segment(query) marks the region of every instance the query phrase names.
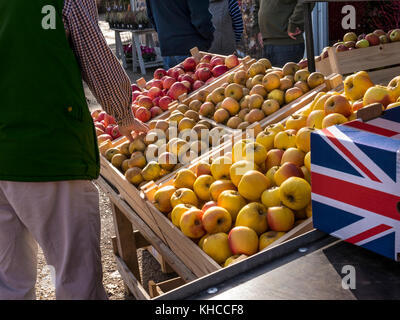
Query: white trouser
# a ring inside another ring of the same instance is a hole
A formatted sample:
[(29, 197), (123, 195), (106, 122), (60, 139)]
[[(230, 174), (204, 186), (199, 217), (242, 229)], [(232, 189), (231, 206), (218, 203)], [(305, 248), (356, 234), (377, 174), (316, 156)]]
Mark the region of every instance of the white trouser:
[(0, 299), (35, 299), (35, 286), (37, 275), (37, 242), (42, 249), (47, 260), (47, 264), (55, 268), (56, 292), (57, 299), (108, 299), (102, 283), (102, 273), (100, 243), (100, 227), (99, 196), (97, 188), (91, 181), (78, 181), (42, 182), (18, 182), (0, 181)]

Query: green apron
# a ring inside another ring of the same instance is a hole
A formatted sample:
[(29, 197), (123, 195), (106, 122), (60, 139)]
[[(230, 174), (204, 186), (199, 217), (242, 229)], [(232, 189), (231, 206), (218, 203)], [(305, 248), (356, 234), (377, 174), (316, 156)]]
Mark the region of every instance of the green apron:
[[(63, 0), (0, 0), (0, 180), (34, 182), (69, 180), (87, 180), (96, 179), (99, 174), (99, 155), (94, 125), (85, 98), (80, 69), (66, 37), (62, 19)], [(48, 9), (48, 4), (56, 11), (54, 16)], [(51, 24), (55, 17), (55, 29)]]

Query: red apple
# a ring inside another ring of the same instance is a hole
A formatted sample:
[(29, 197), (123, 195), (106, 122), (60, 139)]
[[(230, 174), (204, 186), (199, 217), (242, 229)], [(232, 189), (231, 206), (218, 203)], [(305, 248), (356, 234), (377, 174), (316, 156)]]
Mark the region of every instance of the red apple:
[(365, 38), (369, 43), (371, 47), (372, 46), (378, 45), (380, 44), (380, 40), (378, 36), (377, 35), (373, 33), (370, 33), (366, 35)]
[(92, 119), (96, 121), (98, 117), (98, 116), (102, 110), (100, 109), (98, 109), (93, 111), (92, 110), (91, 115)]
[(193, 84), (194, 82), (193, 78), (189, 75), (187, 74), (183, 74), (185, 75), (181, 75), (181, 79), (183, 79), (179, 81), (187, 81), (191, 83), (189, 84)]
[(153, 77), (156, 79), (160, 79), (164, 76), (167, 75), (166, 69), (165, 71), (163, 68), (159, 68), (155, 70), (154, 73)]
[(186, 80), (181, 81), (182, 84), (184, 84), (188, 91), (189, 92), (192, 90), (192, 86), (190, 82)]
[(211, 67), (209, 63), (201, 62), (203, 63), (199, 63), (196, 68), (196, 70), (200, 69), (201, 68), (207, 68), (211, 69)]
[(97, 121), (99, 122), (103, 121), (106, 117), (107, 115), (108, 114), (104, 111), (102, 111), (98, 114)]
[(111, 135), (113, 139), (117, 139), (117, 138), (121, 137), (121, 134), (119, 130), (119, 128), (117, 125), (113, 127), (111, 131)]
[[(153, 105), (155, 106), (159, 106), (159, 100), (160, 100), (162, 96), (157, 96), (159, 97), (155, 97), (153, 100)], [(161, 93), (162, 95), (162, 90)]]
[(176, 79), (170, 76), (168, 76), (164, 78), (163, 83), (163, 88), (165, 89), (169, 89), (176, 81)]
[(339, 52), (348, 51), (349, 48), (347, 47), (343, 44), (339, 44), (336, 48), (336, 52)]
[(162, 93), (162, 91), (160, 88), (156, 87), (153, 87), (149, 89), (148, 97), (153, 100), (155, 99), (153, 98), (160, 97)]
[(210, 64), (211, 68), (215, 68), (213, 67), (220, 65), (225, 65), (225, 59), (221, 57), (216, 56), (214, 57), (210, 60)]
[(113, 128), (117, 125), (112, 124), (110, 125), (109, 125), (106, 127), (104, 131), (105, 133), (110, 135), (111, 136), (112, 136), (112, 132)]
[(189, 57), (185, 59), (182, 64), (185, 71), (190, 71), (195, 70), (197, 64), (195, 59), (193, 57)]
[(209, 63), (211, 61), (212, 57), (212, 55), (208, 54), (204, 55), (200, 60), (200, 63), (204, 62)]
[(135, 84), (133, 84), (131, 85), (132, 91), (132, 92), (137, 91), (141, 91), (141, 89), (139, 88), (140, 87)]
[(136, 112), (136, 118), (143, 122), (146, 122), (150, 120), (151, 118), (151, 112), (147, 109), (143, 107), (139, 107)]
[(227, 66), (223, 65), (219, 65), (215, 66), (212, 70), (212, 73), (214, 77), (217, 77), (223, 74), (229, 70)]
[(215, 80), (215, 77), (212, 77), (208, 79), (205, 83), (205, 85), (209, 85), (208, 84)]
[(98, 141), (99, 145), (100, 144), (105, 141), (110, 140), (112, 141), (113, 139), (111, 135), (107, 134), (102, 134), (97, 137)]
[(166, 96), (161, 97), (159, 101), (159, 107), (164, 111), (168, 110), (169, 106), (170, 103), (173, 102), (173, 99), (170, 97), (166, 95)]
[(163, 110), (159, 107), (155, 106), (150, 109), (151, 115), (152, 119), (153, 118), (163, 113)]
[(225, 60), (225, 65), (230, 69), (234, 68), (235, 67), (240, 64), (240, 62), (237, 56), (232, 54), (232, 55), (227, 56), (227, 58)]
[(142, 95), (142, 92), (137, 90), (133, 92), (132, 93), (132, 101), (135, 101), (138, 96)]
[(203, 81), (203, 82), (208, 80), (209, 78), (213, 76), (213, 75), (212, 71), (208, 68), (201, 68), (196, 71), (196, 73), (197, 79)]
[(94, 123), (95, 127), (96, 127), (102, 130), (103, 131), (105, 131), (105, 126), (100, 122), (96, 122)]
[(214, 201), (210, 201), (206, 202), (203, 206), (201, 210), (204, 212), (209, 208), (211, 207), (218, 206), (216, 202)]
[(200, 88), (205, 84), (204, 82), (200, 80), (196, 80), (193, 84), (193, 90), (196, 90)]
[(177, 100), (179, 96), (180, 96), (183, 94), (188, 92), (188, 90), (186, 86), (183, 83), (179, 82), (175, 82), (171, 87), (168, 92), (168, 94), (172, 99)]
[(144, 107), (148, 109), (150, 109), (153, 105), (152, 99), (150, 97), (144, 96), (140, 98), (139, 98), (138, 102), (138, 106), (140, 107)]
[[(162, 81), (159, 79), (155, 79), (152, 81), (152, 85), (151, 87), (156, 87), (160, 89), (163, 89), (163, 81)], [(152, 88), (148, 89), (150, 90)]]

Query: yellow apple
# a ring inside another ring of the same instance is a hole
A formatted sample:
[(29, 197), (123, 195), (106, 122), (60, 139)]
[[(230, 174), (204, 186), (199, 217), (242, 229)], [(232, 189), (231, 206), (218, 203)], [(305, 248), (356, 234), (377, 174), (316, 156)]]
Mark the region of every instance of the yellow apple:
[(305, 153), (299, 149), (297, 148), (292, 147), (285, 150), (282, 156), (281, 163), (282, 164), (289, 162), (293, 163), (297, 166), (299, 167), (303, 166), (304, 162)]
[(279, 168), (275, 173), (274, 175), (274, 179), (277, 186), (280, 186), (283, 182), (291, 177), (295, 177), (304, 178), (304, 175), (302, 171), (299, 167), (294, 164), (290, 162), (287, 162), (282, 165)]
[(231, 229), (232, 223), (232, 218), (230, 213), (224, 208), (217, 206), (213, 206), (205, 211), (202, 217), (202, 221), (203, 227), (206, 231), (206, 232), (211, 234), (216, 233), (223, 232), (227, 232)]
[(297, 177), (290, 177), (283, 182), (280, 186), (280, 198), (283, 204), (291, 209), (296, 210), (304, 209), (311, 200), (311, 187), (309, 183), (305, 179)]
[(260, 199), (262, 194), (265, 190), (271, 186), (271, 182), (269, 181), (267, 177), (260, 172), (255, 170), (250, 170), (243, 175), (239, 183), (238, 188), (239, 193), (246, 199), (252, 201), (256, 201)]
[(310, 145), (311, 137), (311, 133), (316, 131), (314, 128), (310, 127), (303, 127), (305, 128), (301, 128), (296, 134), (296, 145), (298, 149), (306, 153), (310, 151)]
[(176, 206), (175, 206), (171, 213), (171, 220), (174, 225), (178, 227), (180, 227), (180, 221), (182, 214), (191, 209), (198, 209), (194, 206), (189, 204), (180, 204)]
[(205, 231), (203, 227), (202, 222), (203, 211), (202, 211), (198, 209), (190, 209), (182, 214), (179, 225), (181, 230), (183, 234), (190, 238), (194, 239), (198, 239), (202, 237), (205, 233)]
[(246, 160), (241, 160), (236, 162), (231, 166), (230, 171), (230, 176), (232, 183), (237, 187), (242, 177), (247, 171), (254, 170), (258, 170), (258, 166), (253, 162)]
[(198, 177), (197, 177), (193, 185), (193, 189), (199, 199), (203, 201), (207, 201), (211, 200), (210, 186), (215, 180), (213, 176), (209, 175), (202, 175)]
[(256, 202), (251, 202), (243, 207), (239, 212), (236, 219), (235, 226), (245, 226), (250, 228), (254, 230), (259, 235), (266, 231), (268, 229), (267, 218), (267, 209), (262, 203)]
[(365, 71), (361, 71), (347, 77), (344, 81), (344, 92), (347, 98), (348, 98), (353, 101), (355, 101), (363, 98), (364, 95), (367, 90), (374, 85), (370, 78), (368, 73)]
[(202, 246), (203, 251), (213, 259), (219, 264), (223, 264), (228, 258), (232, 256), (232, 253), (229, 244), (228, 238), (228, 234), (220, 232), (218, 233), (211, 234), (204, 239)]
[(226, 156), (220, 156), (213, 160), (210, 167), (211, 173), (212, 175), (216, 180), (221, 179), (229, 179), (230, 175), (230, 168), (232, 164), (232, 159)]
[(296, 145), (296, 134), (288, 131), (289, 130), (287, 130), (277, 133), (274, 139), (274, 148), (278, 149), (282, 149), (285, 150), (291, 147), (295, 147)]
[(322, 122), (322, 128), (324, 129), (330, 126), (335, 125), (342, 124), (348, 122), (348, 119), (344, 116), (342, 114), (336, 113), (332, 113), (326, 116), (325, 116)]
[(363, 105), (366, 106), (373, 103), (380, 103), (385, 107), (390, 104), (396, 101), (394, 91), (389, 90), (387, 87), (379, 85), (375, 85), (375, 86), (369, 88), (366, 92), (363, 98)]
[(198, 205), (198, 199), (196, 195), (193, 190), (186, 188), (180, 188), (173, 193), (170, 200), (171, 200), (171, 204), (172, 208), (173, 208), (179, 204), (190, 204), (197, 207)]
[(309, 170), (310, 173), (311, 171), (311, 151), (310, 151), (308, 152), (307, 152), (304, 159), (304, 163), (305, 167)]
[(164, 213), (168, 213), (172, 210), (171, 201), (170, 203), (171, 196), (175, 193), (177, 189), (173, 186), (166, 186), (157, 190), (154, 195), (154, 206), (159, 210)]
[(279, 187), (273, 187), (264, 191), (261, 197), (261, 200), (265, 207), (266, 205), (267, 209), (268, 207), (279, 206), (281, 202), (280, 197), (280, 192)]
[(239, 226), (231, 229), (228, 235), (228, 239), (231, 250), (234, 255), (239, 254), (244, 254), (248, 256), (255, 254), (258, 250), (258, 246), (259, 240), (257, 234), (253, 229), (243, 226)]
[(289, 208), (285, 206), (274, 206), (276, 207), (272, 207), (268, 208), (267, 218), (267, 222), (269, 227), (272, 231), (282, 232), (286, 232), (293, 228), (294, 223), (295, 221), (295, 217), (293, 211)]
[(194, 172), (189, 169), (181, 169), (175, 174), (174, 179), (174, 184), (175, 188), (179, 189), (180, 188), (186, 188), (193, 189), (193, 185), (196, 180), (196, 176)]
[(256, 137), (256, 142), (262, 145), (265, 149), (267, 151), (271, 150), (274, 146), (274, 140), (276, 133), (272, 132), (269, 132), (263, 131), (259, 133), (258, 133)]
[(275, 181), (274, 176), (276, 172), (279, 168), (279, 166), (277, 165), (275, 166), (271, 166), (273, 167), (269, 168), (265, 175), (269, 179), (271, 183), (271, 187), (276, 186), (276, 182)]
[(247, 255), (241, 254), (235, 254), (237, 255), (233, 255), (226, 260), (224, 264), (224, 267), (226, 267), (230, 265), (241, 261), (247, 258)]
[(260, 235), (259, 240), (259, 251), (261, 251), (270, 245), (275, 241), (281, 237), (286, 233), (284, 232), (268, 231)]
[(265, 167), (267, 171), (273, 167), (275, 166), (279, 166), (281, 164), (281, 160), (284, 152), (284, 150), (276, 148), (272, 149), (267, 152), (267, 157), (265, 161)]
[(219, 180), (217, 180), (213, 182), (210, 186), (210, 192), (212, 200), (217, 201), (219, 196), (223, 191), (228, 190), (236, 190), (236, 186), (233, 184), (231, 180), (223, 179)]
[(306, 123), (307, 128), (308, 127), (318, 129), (322, 129), (322, 123), (324, 116), (325, 118), (325, 114), (324, 110), (314, 110), (308, 115)]
[(264, 147), (264, 146), (257, 142), (251, 142), (246, 145), (244, 149), (244, 157), (245, 159), (258, 165), (260, 165), (265, 162), (265, 161), (267, 157), (267, 151)]
[(347, 98), (342, 95), (334, 95), (327, 99), (325, 103), (324, 108), (325, 114), (328, 115), (333, 113), (337, 113), (341, 114), (346, 117), (350, 116), (352, 112), (352, 107), (350, 103)]
[(391, 80), (388, 85), (387, 88), (391, 91), (394, 98), (396, 101), (400, 96), (400, 76), (397, 76)]
[(237, 215), (242, 208), (248, 203), (246, 201), (237, 191), (233, 190), (224, 190), (218, 197), (218, 198), (217, 202), (218, 206), (223, 208), (227, 210), (230, 214), (233, 222), (237, 220), (236, 219)]

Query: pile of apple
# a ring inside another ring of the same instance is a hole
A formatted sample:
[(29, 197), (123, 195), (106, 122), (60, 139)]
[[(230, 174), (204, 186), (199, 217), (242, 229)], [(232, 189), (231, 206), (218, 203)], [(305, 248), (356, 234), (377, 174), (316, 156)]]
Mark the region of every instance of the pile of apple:
[(199, 112), (201, 116), (213, 119), (217, 123), (223, 124), (233, 129), (239, 129), (243, 130), (253, 123), (257, 122), (277, 111), (281, 107), (297, 99), (307, 92), (321, 84), (325, 81), (324, 76), (318, 72), (311, 73), (306, 69), (302, 69), (297, 63), (289, 62), (282, 68), (273, 68), (268, 59), (263, 58), (251, 65), (247, 71), (242, 69), (231, 73), (226, 83), (216, 88), (210, 92), (205, 89), (200, 90), (189, 105), (190, 108)]
[(168, 70), (160, 68), (154, 71), (153, 79), (145, 84), (144, 89), (133, 90), (132, 102), (132, 109), (135, 116), (142, 121), (146, 122), (156, 117), (168, 109), (170, 103), (178, 99), (181, 95), (190, 93), (204, 86), (229, 70), (237, 66), (240, 62), (237, 56), (231, 54), (225, 58), (220, 56), (214, 56), (207, 54), (199, 60), (193, 57), (188, 57), (180, 64)]
[[(232, 152), (216, 158), (209, 162), (201, 161), (191, 169), (180, 169), (171, 184), (161, 187), (154, 195), (154, 204), (163, 213), (188, 237), (195, 241), (206, 253), (222, 266), (227, 266), (243, 255), (248, 256), (262, 250), (311, 215), (311, 186), (305, 179), (300, 168), (301, 178), (291, 171), (291, 167), (304, 166), (305, 153), (301, 151), (297, 152), (288, 149), (280, 161), (280, 167), (272, 175), (269, 169), (273, 164), (268, 156), (268, 150), (263, 144), (252, 139), (243, 139), (233, 145)], [(275, 135), (278, 129), (282, 131), (282, 127), (269, 127), (265, 131)]]
[(100, 110), (95, 110), (90, 113), (94, 122), (98, 143), (100, 144), (105, 141), (109, 140), (112, 141), (120, 137), (121, 137), (118, 126), (115, 121), (115, 119), (104, 111)]
[[(340, 52), (369, 47), (387, 43), (400, 41), (400, 29), (395, 29), (388, 32), (379, 29), (367, 34), (362, 34), (358, 35), (354, 32), (350, 32), (346, 33), (343, 37), (343, 41), (336, 42), (333, 46), (336, 52)], [(324, 48), (320, 56), (321, 59), (327, 58), (328, 56), (327, 48)]]
[(133, 142), (127, 141), (116, 147), (112, 147), (106, 150), (104, 155), (111, 164), (122, 172), (127, 180), (138, 187), (150, 181), (154, 181), (174, 171), (203, 154), (213, 147), (219, 145), (230, 137), (222, 128), (214, 127), (208, 122), (204, 120), (199, 120), (199, 116), (196, 112), (187, 109), (187, 105), (181, 105), (178, 109), (173, 111), (167, 119), (152, 120), (149, 124), (150, 130), (145, 134), (140, 134), (134, 138)]

